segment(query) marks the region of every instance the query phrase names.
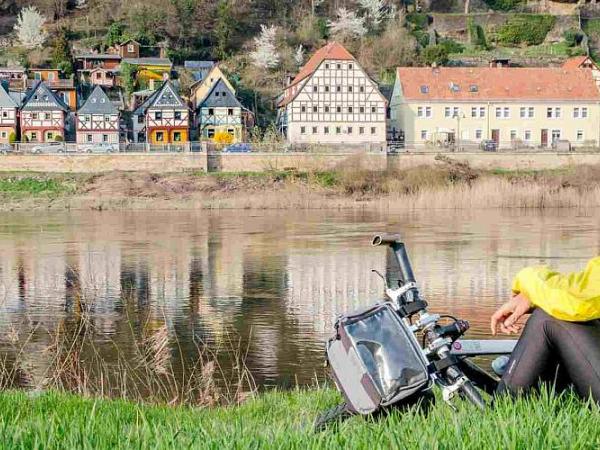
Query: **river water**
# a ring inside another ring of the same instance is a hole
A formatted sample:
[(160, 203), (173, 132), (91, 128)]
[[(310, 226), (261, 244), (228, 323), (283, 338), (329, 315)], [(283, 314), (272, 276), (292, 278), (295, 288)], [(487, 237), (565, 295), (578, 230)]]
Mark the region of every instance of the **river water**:
[(426, 211), (387, 213), (375, 211), (185, 211), (3, 213), (0, 217), (0, 352), (17, 357), (33, 372), (41, 373), (49, 363), (47, 350), (52, 335), (65, 321), (79, 314), (84, 300), (98, 345), (111, 341), (123, 353), (132, 352), (131, 329), (142, 323), (167, 329), (176, 355), (194, 339), (216, 348), (232, 340), (244, 350), (246, 363), (258, 386), (291, 386), (323, 379), (323, 342), (331, 334), (333, 321), (339, 313), (360, 308), (381, 298), (382, 284), (369, 269), (386, 270), (386, 250), (369, 246), (371, 235), (380, 232), (400, 233), (406, 241), (419, 284), (433, 311), (450, 313), (472, 322), (469, 336), (488, 337), (489, 314), (509, 295), (511, 277), (525, 265), (548, 263), (562, 270), (577, 270), (600, 251), (600, 211), (540, 210)]

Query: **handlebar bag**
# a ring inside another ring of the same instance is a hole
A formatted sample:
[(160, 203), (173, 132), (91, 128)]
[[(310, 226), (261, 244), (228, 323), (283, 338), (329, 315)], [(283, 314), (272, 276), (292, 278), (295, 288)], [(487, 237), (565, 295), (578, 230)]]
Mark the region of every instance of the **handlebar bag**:
[(326, 349), (327, 356), (336, 384), (344, 396), (350, 409), (361, 414), (369, 414), (381, 407), (395, 403), (429, 387), (431, 383), (427, 368), (427, 362), (413, 333), (397, 314), (390, 303), (382, 303), (356, 313), (340, 316), (336, 322), (336, 336), (328, 341)]

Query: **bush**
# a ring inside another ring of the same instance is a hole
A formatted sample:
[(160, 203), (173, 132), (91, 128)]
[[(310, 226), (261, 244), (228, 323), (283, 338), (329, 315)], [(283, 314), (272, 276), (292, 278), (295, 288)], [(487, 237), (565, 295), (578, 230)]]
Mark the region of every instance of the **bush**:
[(473, 19), (469, 17), (467, 25), (470, 43), (474, 46), (486, 50), (489, 48), (487, 42), (484, 29), (481, 25), (475, 23)]
[(504, 44), (513, 45), (525, 44), (530, 45), (539, 45), (544, 41), (549, 31), (554, 27), (556, 20), (555, 16), (545, 15), (516, 15), (510, 19), (507, 23), (500, 27), (498, 31), (498, 41)]
[(64, 140), (63, 136), (58, 134), (56, 135), (55, 135), (53, 139), (54, 139), (55, 142), (63, 142)]
[(228, 132), (224, 131), (217, 131), (214, 136), (212, 141), (218, 144), (225, 144), (223, 145), (231, 144), (233, 141), (233, 136), (231, 136)]
[(571, 29), (566, 30), (563, 35), (566, 44), (570, 47), (574, 47), (580, 44), (583, 39), (583, 33), (579, 30), (571, 28)]
[(455, 53), (461, 53), (464, 51), (465, 47), (464, 45), (449, 38), (446, 38), (439, 41), (438, 45), (444, 47), (446, 50), (448, 54)]
[(431, 18), (427, 14), (423, 13), (412, 12), (412, 13), (407, 14), (406, 19), (408, 23), (412, 24), (414, 28), (422, 29), (426, 29), (431, 22)]
[(506, 11), (514, 10), (523, 0), (484, 0), (487, 5), (493, 10)]
[(17, 136), (15, 132), (13, 131), (9, 134), (9, 138), (8, 139), (10, 144), (14, 144), (17, 140)]
[(414, 30), (410, 33), (416, 40), (419, 45), (419, 46), (423, 48), (428, 46), (430, 41), (430, 37), (428, 33), (426, 31), (420, 30)]
[(436, 45), (434, 46), (430, 46), (424, 49), (421, 55), (422, 62), (427, 65), (434, 65), (432, 64), (441, 65), (445, 65), (449, 60), (448, 56), (448, 52), (446, 48), (442, 45)]

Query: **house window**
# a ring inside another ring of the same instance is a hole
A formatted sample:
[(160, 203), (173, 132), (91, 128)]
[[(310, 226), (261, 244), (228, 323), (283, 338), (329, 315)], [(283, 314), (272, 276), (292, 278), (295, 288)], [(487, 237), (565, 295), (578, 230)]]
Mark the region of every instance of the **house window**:
[(134, 51), (134, 45), (132, 44), (128, 44), (127, 49), (127, 50), (129, 53), (133, 53)]
[(32, 119), (37, 120), (38, 118), (38, 113), (32, 113)]
[(104, 121), (107, 122), (109, 122), (111, 120), (111, 116), (109, 115), (105, 115), (104, 117)]
[(529, 142), (531, 139), (531, 131), (529, 130), (525, 130), (524, 133), (524, 141)]
[(330, 91), (330, 87), (328, 86), (324, 86), (324, 88), (325, 92), (329, 92)]
[(35, 72), (34, 75), (34, 79), (37, 80), (41, 80), (41, 74), (39, 72)]
[(341, 86), (336, 86), (336, 92), (341, 92)]
[(209, 138), (213, 138), (215, 134), (215, 130), (212, 128), (208, 128), (207, 131), (207, 137)]
[(312, 129), (312, 134), (317, 134), (318, 132), (318, 128), (315, 126), (313, 126)]
[(318, 92), (318, 87), (317, 85), (313, 85), (313, 92)]
[(582, 130), (577, 130), (576, 135), (576, 140), (580, 142), (584, 140), (584, 131)]
[(509, 118), (510, 116), (510, 111), (509, 107), (503, 107), (505, 108), (497, 107), (495, 109), (495, 117), (498, 118)]
[(505, 118), (509, 118), (510, 116), (510, 111), (509, 107), (504, 107), (503, 110), (503, 117)]
[(587, 107), (583, 107), (579, 108), (580, 107), (575, 107), (573, 110), (573, 118), (587, 118)]
[(341, 106), (337, 106), (336, 108), (336, 112), (339, 113), (341, 113)]
[(341, 127), (337, 126), (335, 130), (336, 134), (340, 134), (341, 132)]
[(103, 134), (102, 137), (102, 141), (106, 143), (107, 142), (109, 141), (109, 137), (108, 134)]
[(164, 140), (164, 132), (156, 132), (156, 141), (159, 142), (163, 142)]
[(329, 127), (325, 126), (324, 129), (324, 134), (329, 134)]
[(359, 127), (359, 134), (362, 135), (364, 134), (364, 127)]
[(558, 140), (560, 140), (561, 136), (561, 131), (557, 129), (553, 129), (555, 130), (552, 130), (552, 142), (554, 142)]
[(444, 115), (446, 118), (451, 117), (451, 108), (449, 107), (445, 107), (444, 110)]
[(427, 130), (421, 130), (420, 134), (421, 140), (426, 140), (427, 138)]
[(561, 111), (560, 107), (548, 107), (547, 110), (547, 118), (560, 118), (561, 116)]
[(477, 140), (481, 140), (482, 138), (482, 131), (481, 129), (477, 129), (476, 131), (475, 129), (475, 139)]
[(86, 137), (86, 141), (88, 142), (92, 142), (93, 138), (92, 134), (87, 134)]
[(359, 111), (360, 113), (364, 113), (365, 111), (365, 109), (362, 105), (360, 108), (359, 106)]
[(417, 116), (420, 118), (424, 117), (424, 108), (422, 107), (417, 107)]
[(181, 111), (175, 111), (174, 114), (174, 119), (177, 120), (181, 120), (182, 116)]
[(348, 64), (348, 70), (352, 70), (353, 68), (353, 64), (349, 63), (351, 64)]
[(219, 91), (215, 91), (215, 97), (219, 97), (220, 93)]
[(143, 115), (139, 115), (138, 114), (137, 119), (138, 124), (140, 124), (144, 123), (144, 117)]
[(300, 132), (301, 134), (305, 134), (306, 133), (306, 129), (305, 126), (301, 126), (303, 127), (300, 127)]
[(363, 93), (365, 92), (365, 88), (364, 86), (360, 86), (359, 89), (360, 92)]
[(529, 118), (533, 118), (534, 116), (534, 107), (529, 107), (528, 110), (528, 116)]
[(372, 105), (371, 109), (371, 113), (375, 113), (376, 111), (376, 107), (373, 107)]
[(325, 65), (325, 69), (329, 69), (329, 65), (327, 62)]
[(479, 110), (479, 116), (482, 118), (486, 117), (485, 116), (485, 107), (480, 107)]
[(510, 137), (511, 141), (512, 141), (516, 140), (517, 136), (517, 131), (515, 130), (511, 130), (510, 133)]
[(472, 107), (471, 110), (471, 117), (476, 118), (478, 115), (478, 108), (476, 107)]
[(338, 70), (341, 69), (341, 64), (338, 63), (336, 66), (336, 67)]
[(48, 73), (48, 81), (53, 81), (55, 77), (55, 74), (51, 72), (52, 73)]
[(3, 112), (2, 110), (2, 116), (3, 118), (7, 118), (8, 116), (8, 111), (4, 110)]
[(520, 107), (520, 118), (533, 118), (534, 116), (534, 107)]
[(525, 107), (520, 107), (520, 117), (522, 118), (526, 118), (527, 108)]
[(95, 75), (98, 80), (102, 78), (102, 76), (100, 72), (97, 72)]
[(353, 107), (351, 106), (349, 107), (348, 108), (348, 113), (353, 113)]
[(214, 116), (214, 108), (209, 108), (208, 111), (208, 115), (210, 116)]
[(173, 134), (173, 141), (176, 142), (180, 142), (181, 140), (181, 132), (177, 131), (176, 130)]
[(348, 86), (348, 92), (353, 92), (353, 86)]
[(353, 130), (354, 129), (350, 126), (348, 127), (347, 128), (347, 132), (348, 134), (352, 134)]
[(6, 131), (2, 131), (0, 135), (2, 138), (6, 138), (7, 137), (7, 133)]
[(228, 116), (233, 116), (234, 113), (232, 112), (234, 111), (233, 108), (228, 108), (227, 112)]
[(162, 120), (162, 112), (158, 111), (156, 112), (155, 113), (155, 120)]
[(31, 140), (33, 141), (37, 141), (37, 132), (31, 132), (30, 137), (31, 135)]
[(371, 133), (372, 135), (376, 134), (376, 127), (371, 127)]
[(47, 140), (52, 140), (54, 137), (54, 133), (50, 131), (48, 131), (46, 137), (47, 135)]
[(581, 118), (587, 118), (588, 116), (588, 111), (587, 107), (582, 107), (581, 110)]
[(312, 110), (314, 113), (318, 112), (318, 108), (317, 106), (313, 106)]
[(304, 113), (306, 112), (306, 107), (307, 106), (303, 105), (301, 107), (301, 112)]
[(329, 107), (327, 104), (324, 108), (325, 112), (328, 113), (329, 111)]
[(453, 113), (452, 117), (458, 117), (460, 113), (460, 111), (458, 107), (454, 107), (453, 109)]
[(46, 120), (50, 120), (51, 116), (51, 114), (49, 113), (44, 113), (44, 119)]

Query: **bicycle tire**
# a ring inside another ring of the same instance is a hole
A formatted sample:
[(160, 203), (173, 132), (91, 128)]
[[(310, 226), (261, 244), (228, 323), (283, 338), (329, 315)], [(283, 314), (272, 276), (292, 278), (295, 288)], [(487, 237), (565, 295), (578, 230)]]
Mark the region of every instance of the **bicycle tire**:
[(462, 395), (466, 398), (477, 407), (482, 410), (486, 409), (486, 404), (477, 388), (473, 385), (471, 381), (466, 381), (460, 389)]
[(316, 432), (322, 431), (327, 428), (330, 424), (338, 423), (348, 418), (354, 414), (348, 409), (347, 403), (343, 403), (338, 405), (333, 408), (328, 409), (317, 417), (314, 423), (314, 428)]

